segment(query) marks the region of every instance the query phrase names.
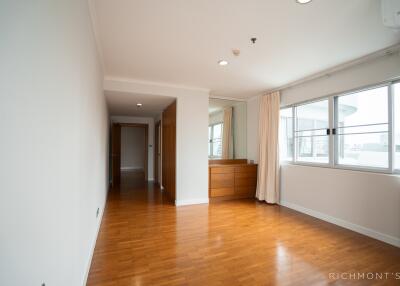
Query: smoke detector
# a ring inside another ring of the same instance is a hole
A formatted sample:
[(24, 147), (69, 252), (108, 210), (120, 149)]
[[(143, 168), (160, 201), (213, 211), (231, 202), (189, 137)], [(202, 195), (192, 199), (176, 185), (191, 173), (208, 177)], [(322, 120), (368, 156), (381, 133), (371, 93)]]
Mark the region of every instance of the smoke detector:
[(232, 49), (232, 52), (234, 56), (239, 56), (240, 54), (240, 50), (238, 49)]

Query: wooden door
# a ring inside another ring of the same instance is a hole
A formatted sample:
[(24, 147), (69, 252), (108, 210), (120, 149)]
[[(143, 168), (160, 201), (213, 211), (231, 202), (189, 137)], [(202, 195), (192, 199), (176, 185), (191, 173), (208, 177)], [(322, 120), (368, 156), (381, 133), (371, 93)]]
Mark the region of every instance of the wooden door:
[(154, 174), (155, 182), (156, 184), (160, 184), (159, 171), (159, 163), (161, 154), (160, 149), (160, 121), (156, 123), (155, 128), (155, 132), (154, 136), (155, 140), (154, 153)]
[(121, 125), (117, 123), (112, 124), (112, 138), (111, 142), (112, 154), (112, 187), (117, 187), (120, 185), (121, 177), (120, 168), (121, 170)]
[(174, 102), (163, 111), (162, 118), (162, 184), (169, 198), (175, 203), (175, 193), (176, 179), (175, 175), (176, 171), (176, 102)]

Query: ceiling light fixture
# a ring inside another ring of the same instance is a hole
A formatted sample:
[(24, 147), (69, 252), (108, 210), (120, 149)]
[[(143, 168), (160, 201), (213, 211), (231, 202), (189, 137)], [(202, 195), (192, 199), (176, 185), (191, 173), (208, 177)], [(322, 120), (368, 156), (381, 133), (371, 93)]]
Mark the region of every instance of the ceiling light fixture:
[(228, 62), (225, 60), (222, 60), (218, 61), (218, 63), (220, 66), (224, 66), (228, 65)]
[(296, 0), (297, 3), (302, 4), (306, 4), (311, 2), (313, 0)]
[(137, 103), (137, 105), (136, 103), (137, 107), (142, 107), (142, 103)]

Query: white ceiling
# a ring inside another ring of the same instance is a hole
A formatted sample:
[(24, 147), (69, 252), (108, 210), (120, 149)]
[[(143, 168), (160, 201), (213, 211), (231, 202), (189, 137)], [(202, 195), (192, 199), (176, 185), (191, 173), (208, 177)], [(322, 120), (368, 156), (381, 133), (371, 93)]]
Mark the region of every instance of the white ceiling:
[[(175, 100), (175, 98), (163, 96), (159, 96), (146, 94), (137, 94), (114, 91), (105, 91), (105, 95), (107, 100), (109, 111), (111, 116), (115, 115), (124, 116), (154, 117), (158, 115), (170, 104)], [(142, 107), (137, 107), (136, 104), (138, 103), (142, 103)]]
[[(106, 77), (141, 80), (211, 89), (211, 95), (244, 98), (249, 97), (269, 89), (277, 87), (398, 43), (400, 39), (399, 33), (383, 26), (380, 13), (380, 0), (313, 0), (310, 4), (304, 5), (297, 4), (294, 0), (217, 0), (95, 0), (96, 28), (104, 60)], [(242, 54), (236, 59), (231, 52), (231, 48), (239, 48)], [(219, 59), (229, 60), (229, 65), (224, 67), (216, 65)], [(257, 43), (253, 46), (250, 42), (250, 37), (258, 37)]]

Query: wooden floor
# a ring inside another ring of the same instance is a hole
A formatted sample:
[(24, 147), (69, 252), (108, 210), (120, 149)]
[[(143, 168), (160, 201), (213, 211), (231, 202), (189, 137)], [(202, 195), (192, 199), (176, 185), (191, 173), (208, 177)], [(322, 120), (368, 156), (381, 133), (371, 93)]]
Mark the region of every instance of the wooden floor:
[[(400, 285), (400, 249), (280, 206), (273, 206), (251, 200), (241, 200), (202, 205), (175, 207), (164, 198), (158, 188), (144, 182), (142, 175), (123, 175), (121, 190), (112, 191), (109, 196), (91, 267), (87, 285), (268, 285)], [(364, 273), (364, 279), (348, 279)], [(343, 279), (336, 280), (338, 273), (341, 273)], [(372, 274), (376, 279), (369, 280)], [(385, 279), (384, 273), (390, 273)]]

